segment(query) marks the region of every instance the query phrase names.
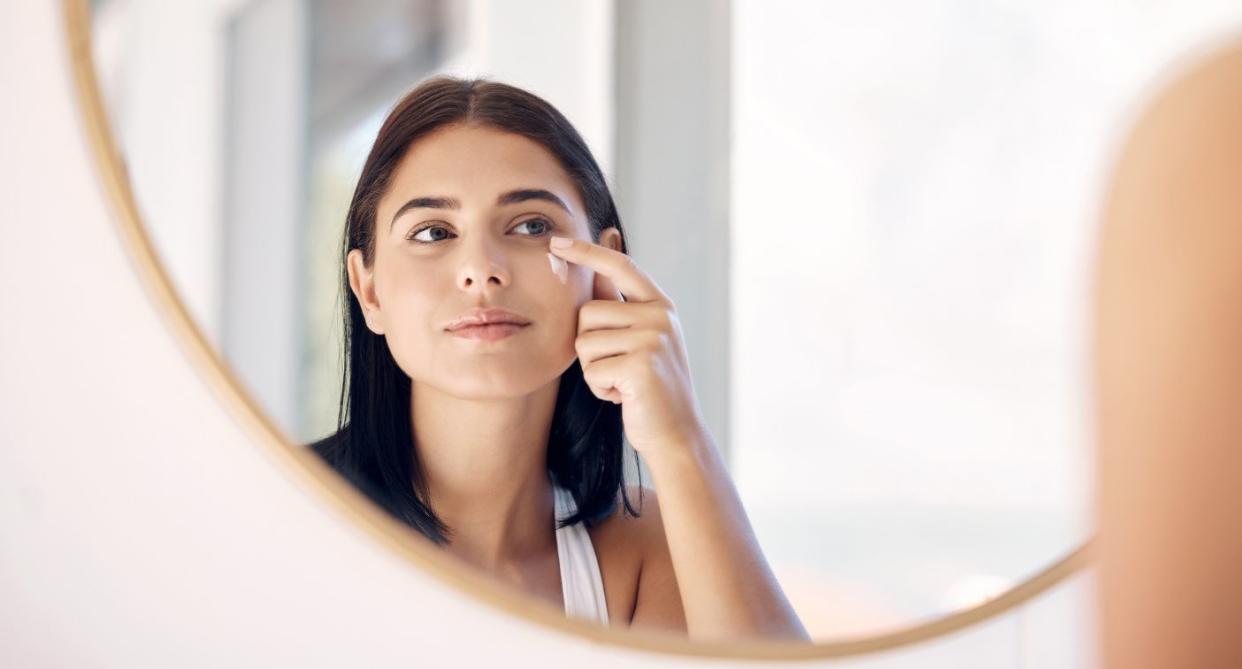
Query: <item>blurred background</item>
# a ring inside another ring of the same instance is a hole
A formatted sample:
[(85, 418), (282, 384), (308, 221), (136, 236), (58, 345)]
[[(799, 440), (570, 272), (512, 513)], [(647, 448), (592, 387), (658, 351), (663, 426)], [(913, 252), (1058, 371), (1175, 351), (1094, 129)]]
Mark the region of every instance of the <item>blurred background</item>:
[(340, 387), (339, 251), (346, 208), (372, 139), (395, 100), (432, 73), (492, 77), (530, 90), (558, 106), (585, 136), (614, 190), (632, 254), (677, 303), (702, 408), (778, 578), (816, 640), (852, 638), (924, 622), (996, 596), (1075, 549), (1091, 535), (1091, 459), (1086, 354), (1091, 244), (1111, 159), (1141, 98), (1177, 58), (1242, 25), (1242, 4), (1220, 0), (1073, 3), (885, 0), (867, 3), (774, 1), (384, 0), (97, 0), (92, 2), (95, 62), (111, 120), (147, 229), (187, 307), (262, 409), (301, 444), (334, 430)]

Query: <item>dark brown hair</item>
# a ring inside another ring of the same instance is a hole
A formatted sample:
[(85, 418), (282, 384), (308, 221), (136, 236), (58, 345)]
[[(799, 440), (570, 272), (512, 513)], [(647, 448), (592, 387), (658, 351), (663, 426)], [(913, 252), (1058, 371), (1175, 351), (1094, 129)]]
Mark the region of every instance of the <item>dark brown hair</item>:
[[(598, 243), (602, 231), (613, 226), (622, 232), (620, 220), (605, 178), (581, 136), (564, 116), (544, 99), (516, 87), (494, 81), (437, 76), (421, 83), (397, 103), (383, 123), (362, 170), (346, 218), (341, 254), (341, 294), (348, 307), (343, 310), (344, 368), (336, 433), (311, 445), (315, 452), (389, 513), (437, 543), (446, 544), (452, 532), (434, 513), (420, 492), (425, 486), (415, 457), (410, 408), (411, 379), (397, 366), (384, 338), (365, 327), (360, 304), (350, 288), (346, 260), (350, 250), (361, 249), (367, 267), (374, 262), (376, 211), (396, 168), (414, 142), (434, 130), (450, 124), (481, 125), (521, 135), (546, 147), (571, 177), (585, 205), (592, 240)], [(560, 522), (559, 527), (582, 521), (589, 527), (614, 513), (619, 495), (628, 514), (637, 516), (625, 492), (621, 406), (597, 398), (586, 385), (579, 359), (561, 377), (547, 449), (548, 469), (554, 483), (571, 491), (579, 512)]]

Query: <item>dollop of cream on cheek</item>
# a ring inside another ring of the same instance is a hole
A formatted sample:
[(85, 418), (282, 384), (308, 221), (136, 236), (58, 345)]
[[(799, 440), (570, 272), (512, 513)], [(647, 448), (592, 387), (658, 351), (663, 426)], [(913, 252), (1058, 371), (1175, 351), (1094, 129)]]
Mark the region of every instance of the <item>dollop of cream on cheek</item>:
[(554, 255), (548, 251), (547, 256), (549, 260), (552, 272), (555, 274), (563, 285), (567, 283), (568, 277), (568, 265), (567, 261)]

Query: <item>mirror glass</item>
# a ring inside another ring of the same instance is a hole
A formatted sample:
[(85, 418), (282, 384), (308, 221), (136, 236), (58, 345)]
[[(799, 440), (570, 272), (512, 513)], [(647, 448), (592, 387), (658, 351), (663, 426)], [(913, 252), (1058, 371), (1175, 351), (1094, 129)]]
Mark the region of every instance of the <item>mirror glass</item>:
[[(188, 311), (260, 407), (297, 443), (307, 444), (335, 430), (341, 387), (340, 244), (349, 201), (379, 126), (396, 101), (421, 81), (438, 73), (494, 78), (538, 94), (566, 115), (588, 143), (616, 199), (630, 254), (676, 303), (702, 410), (773, 572), (816, 641), (864, 637), (927, 622), (994, 597), (1051, 565), (1090, 537), (1091, 466), (1087, 350), (1092, 239), (1111, 158), (1138, 101), (1173, 60), (1242, 21), (1242, 5), (1228, 1), (1085, 3), (700, 1), (696, 2), (347, 0), (96, 0), (91, 3), (95, 67), (109, 118), (146, 229)], [(654, 489), (644, 463), (626, 474)]]

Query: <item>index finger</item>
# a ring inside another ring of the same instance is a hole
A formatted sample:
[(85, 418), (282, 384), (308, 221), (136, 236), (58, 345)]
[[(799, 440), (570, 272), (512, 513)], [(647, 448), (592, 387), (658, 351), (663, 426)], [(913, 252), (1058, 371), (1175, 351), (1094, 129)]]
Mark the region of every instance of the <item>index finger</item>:
[(639, 302), (668, 301), (668, 298), (649, 276), (628, 255), (589, 241), (553, 236), (550, 242), (550, 252), (568, 261), (587, 267), (608, 278), (625, 297), (627, 302)]

